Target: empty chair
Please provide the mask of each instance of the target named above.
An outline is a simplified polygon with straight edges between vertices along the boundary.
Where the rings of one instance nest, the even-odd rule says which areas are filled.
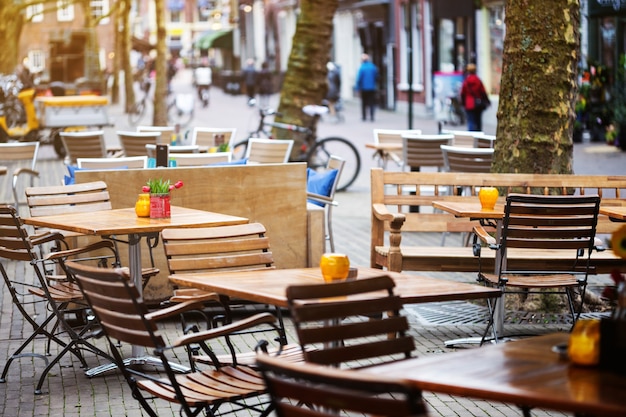
[[[590,266],[590,259],[595,248],[595,236],[600,203],[600,197],[596,195],[579,196],[575,195],[553,196],[522,194],[507,194],[500,234],[495,238],[489,234],[480,225],[474,228],[476,236],[489,247],[481,249],[480,243],[475,245],[480,259],[481,251],[496,250],[496,272],[483,270],[479,267],[478,279],[486,285],[500,288],[503,293],[521,293],[526,294],[550,288],[557,288],[566,295],[573,324],[578,319],[584,303],[588,274],[594,272]],[[554,250],[571,252],[571,267],[563,270],[552,270],[541,262],[539,266],[523,267],[515,265],[515,261],[507,258],[508,254],[519,250],[529,252],[528,258],[532,258],[532,252],[544,254]],[[578,306],[573,305],[578,298]],[[495,309],[490,305],[492,313]]]
[[[27,176],[28,180],[27,185],[34,186],[34,179],[39,177],[39,173],[36,169],[37,158],[39,149],[39,142],[30,142],[26,143],[12,142],[8,143],[0,143],[0,158],[3,164],[7,164],[7,171],[10,176],[14,204],[17,209],[20,204],[20,198],[23,194],[24,186],[21,185],[19,180],[23,176]]]
[[[191,138],[191,144],[201,146],[199,147],[209,149],[218,146],[216,140],[228,145],[228,150],[232,151],[236,135],[237,128],[222,128],[200,127],[194,127]]]
[[[212,153],[169,153],[169,161],[175,161],[176,167],[193,166],[203,166],[231,162],[232,158],[232,152],[216,152]]]
[[[414,134],[402,134],[403,152],[403,157],[404,163],[411,170],[419,170],[423,167],[435,167],[438,171],[442,171],[445,167],[445,163],[440,145],[449,145],[453,139],[453,135],[449,134],[434,135]]]
[[[140,125],[142,126],[137,126],[136,131],[141,133],[145,133],[150,132],[150,133],[157,132],[159,133],[159,137],[156,142],[160,144],[172,144],[172,136],[175,132],[175,127],[171,126],[148,126]]]
[[[326,237],[330,244],[330,251],[334,253],[335,249],[332,227],[332,208],[339,203],[334,199],[335,194],[345,162],[342,158],[331,154],[324,172],[320,173],[309,170],[307,181],[307,199],[312,203],[324,207],[326,216]]]
[[[59,134],[66,152],[65,162],[69,165],[75,165],[78,158],[104,158],[108,157],[121,156],[119,149],[111,149],[111,152],[107,149],[104,137],[104,132],[101,130],[94,131],[60,132]]]
[[[272,408],[266,408],[267,401],[258,397],[267,392],[261,374],[250,367],[237,364],[235,352],[231,349],[231,364],[217,364],[210,370],[176,373],[170,362],[176,360],[173,355],[178,351],[182,354],[194,344],[200,344],[209,351],[213,352],[207,342],[211,342],[212,347],[227,346],[229,335],[259,324],[272,324],[276,320],[270,313],[260,313],[237,322],[196,333],[191,333],[172,340],[159,330],[158,322],[197,306],[194,302],[177,304],[168,309],[151,312],[127,272],[119,269],[92,268],[69,262],[66,267],[75,278],[98,320],[117,365],[127,382],[133,396],[149,416],[157,416],[155,397],[180,406],[179,415],[188,417],[200,415],[207,411],[209,415],[219,415],[221,405],[231,406],[228,411],[238,414],[244,409],[252,408],[264,416],[268,415]],[[147,372],[124,360],[124,354],[118,341],[132,345],[145,347],[160,359],[162,371],[158,376],[151,371]]]
[[[381,416],[414,417],[427,415],[424,402],[420,390],[412,386],[410,382],[396,379],[388,379],[383,376],[348,370],[340,370],[308,363],[286,363],[283,359],[261,354],[257,360],[257,365],[263,376],[276,414],[282,417],[295,417],[308,415],[309,409],[315,409],[315,416],[321,417],[326,416],[348,415]]]
[[[147,156],[146,144],[156,144],[161,137],[161,132],[142,132],[120,131],[116,131],[124,154],[124,156]]]
[[[451,172],[490,172],[494,152],[494,148],[474,148],[440,145],[446,166],[446,171]]]
[[[455,146],[464,147],[475,147],[475,136],[483,134],[483,132],[479,131],[455,130],[442,130],[441,133],[444,134],[451,134],[455,137],[451,145]]]
[[[410,130],[392,129],[373,129],[374,143],[377,148],[378,163],[381,168],[386,169],[389,160],[394,161],[400,168],[404,167],[405,162],[402,157],[403,154],[402,149],[403,144],[402,135],[407,134],[422,134],[421,130],[417,129]]]
[[[77,164],[78,168],[85,169],[91,169],[95,170],[100,169],[118,169],[125,168],[129,169],[138,168],[148,168],[148,157],[144,155],[144,156],[121,157],[115,158],[77,158]]]
[[[245,157],[248,164],[277,163],[287,163],[289,160],[294,141],[292,140],[266,139],[258,138],[250,138],[248,144]]]
[[[496,135],[478,134],[474,136],[474,141],[475,139],[474,146],[476,148],[494,148],[495,145]]]

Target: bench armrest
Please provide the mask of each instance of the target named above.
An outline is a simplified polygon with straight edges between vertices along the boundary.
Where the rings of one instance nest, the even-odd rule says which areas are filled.
[[[400,223],[400,228],[406,219],[406,215],[402,213],[393,213],[383,204],[372,204],[372,214],[379,220],[384,221],[388,221],[392,223]]]

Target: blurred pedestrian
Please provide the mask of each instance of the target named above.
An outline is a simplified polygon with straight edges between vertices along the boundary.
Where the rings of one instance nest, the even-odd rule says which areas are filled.
[[[376,102],[377,89],[379,74],[378,69],[371,61],[369,55],[365,54],[362,54],[362,63],[358,71],[356,83],[356,90],[360,92],[362,113],[362,120],[365,121],[369,111],[370,120],[374,122],[374,117]]]
[[[482,113],[491,104],[484,86],[481,80],[476,74],[476,65],[471,63],[466,66],[467,74],[461,88],[461,99],[467,115],[468,127],[468,131],[482,131]]]
[[[327,62],[327,68],[328,72],[327,75],[328,89],[326,97],[326,100],[329,108],[329,112],[332,117],[337,117],[336,105],[340,98],[341,84],[341,75],[338,67],[332,62]]]
[[[255,66],[254,60],[250,58],[246,61],[246,65],[243,70],[243,75],[246,91],[248,98],[248,103],[251,104],[255,98],[256,94],[256,76],[257,74]]]
[[[269,65],[267,62],[263,62],[261,69],[256,76],[256,85],[257,85],[260,98],[260,106],[263,108],[268,108],[269,104],[269,98],[273,91],[273,87],[272,74],[269,69]]]

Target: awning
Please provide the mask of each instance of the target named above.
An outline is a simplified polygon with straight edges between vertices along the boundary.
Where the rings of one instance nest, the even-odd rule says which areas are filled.
[[[233,46],[233,40],[232,29],[226,29],[228,30],[214,31],[208,31],[201,34],[198,38],[195,43],[195,48],[197,49],[204,50],[212,48],[228,49],[232,50]]]
[[[147,53],[151,50],[156,48],[156,46],[151,44],[146,40],[133,36],[131,41],[132,49],[143,53]]]

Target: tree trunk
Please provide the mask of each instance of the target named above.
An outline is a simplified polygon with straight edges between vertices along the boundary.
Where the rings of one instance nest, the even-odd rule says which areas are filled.
[[[22,29],[24,22],[23,7],[17,6],[13,0],[0,0],[0,37],[3,41],[3,45],[0,49],[0,74],[8,74],[13,73],[17,66],[21,57],[18,56],[18,47]]]
[[[156,82],[154,98],[154,103],[153,126],[167,126],[167,82],[166,78],[167,66],[167,52],[166,39],[165,16],[165,0],[154,0],[155,4],[157,35],[157,54],[155,62],[156,74]]]
[[[579,32],[580,16],[580,4],[578,0],[526,0],[522,1],[507,1],[506,6],[507,31],[504,43],[503,65],[494,161],[492,167],[492,172],[572,174],[573,143],[572,138],[575,116],[575,103],[577,95],[577,80],[580,40]]]
[[[133,87],[134,81],[130,59],[131,51],[131,31],[130,24],[131,0],[125,0],[122,5],[118,14],[121,15],[122,27],[120,35],[119,49],[118,53],[121,57],[120,63],[124,76],[125,107],[127,113],[135,104],[135,96]]]
[[[330,58],[334,14],[338,6],[338,0],[300,0],[300,12],[293,41],[284,82],[281,91],[280,105],[278,110],[282,115],[277,121],[302,125],[308,125],[311,119],[302,112],[302,107],[308,104],[320,104],[325,96],[327,89],[327,73],[326,64]],[[292,157],[297,157],[300,150],[301,139],[294,137],[294,133],[283,130],[277,130],[273,135],[278,138],[292,138],[296,140]]]

